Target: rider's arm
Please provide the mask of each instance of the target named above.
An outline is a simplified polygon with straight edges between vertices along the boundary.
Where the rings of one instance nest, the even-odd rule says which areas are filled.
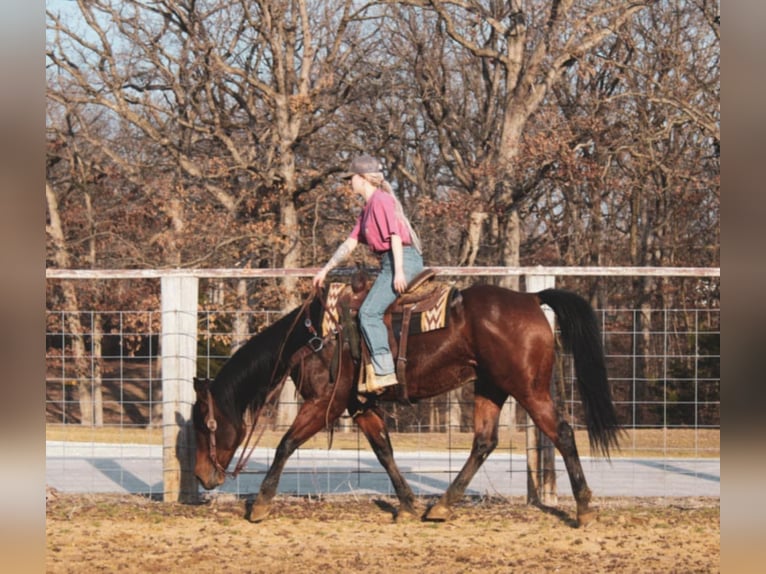
[[[401,237],[397,234],[392,234],[390,238],[394,267],[394,290],[399,293],[406,291],[407,283],[403,263],[403,249]]]
[[[349,236],[336,250],[330,259],[321,270],[317,273],[313,279],[313,284],[318,287],[321,287],[327,274],[330,271],[344,260],[349,255],[353,252],[358,243],[357,239]]]

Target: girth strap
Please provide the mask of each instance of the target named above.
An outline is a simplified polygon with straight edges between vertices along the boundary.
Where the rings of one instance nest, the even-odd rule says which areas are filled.
[[[409,327],[413,309],[416,305],[408,305],[403,309],[402,318],[402,323],[397,355],[396,368],[396,375],[398,383],[397,388],[397,396],[400,401],[405,403],[409,402],[406,377],[407,354],[407,343],[409,332]]]

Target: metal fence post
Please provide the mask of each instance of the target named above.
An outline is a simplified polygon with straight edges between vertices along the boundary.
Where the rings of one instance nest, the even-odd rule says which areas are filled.
[[[193,471],[195,453],[193,427],[191,417],[194,400],[193,378],[196,374],[197,344],[198,278],[189,276],[161,276],[161,299],[162,321],[161,348],[163,418],[163,500],[191,503],[198,499],[198,491]]]
[[[557,496],[555,466],[555,449],[549,438],[541,433],[527,413],[526,439],[527,459],[527,502],[532,503],[541,502],[546,505],[553,506],[557,504]],[[526,292],[537,292],[555,286],[555,276],[549,275],[527,275],[525,278]],[[555,331],[555,314],[548,306],[542,306],[551,328]],[[555,387],[551,379],[551,394],[555,401]]]

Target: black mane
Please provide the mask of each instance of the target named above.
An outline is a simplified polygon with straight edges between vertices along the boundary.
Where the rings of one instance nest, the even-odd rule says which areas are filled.
[[[284,373],[290,358],[299,348],[307,343],[311,336],[304,324],[303,318],[298,316],[304,307],[298,307],[252,337],[229,358],[215,378],[211,388],[214,399],[223,416],[232,421],[240,421],[246,409],[262,405],[268,393],[279,380]],[[320,307],[316,298],[309,307],[312,322],[317,326]]]

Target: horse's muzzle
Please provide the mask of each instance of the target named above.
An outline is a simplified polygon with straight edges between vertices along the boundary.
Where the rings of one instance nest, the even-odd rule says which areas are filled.
[[[195,475],[197,479],[201,485],[205,490],[211,490],[216,488],[222,485],[225,481],[225,476],[216,469],[211,468],[207,476],[206,477],[200,476],[200,474]]]

